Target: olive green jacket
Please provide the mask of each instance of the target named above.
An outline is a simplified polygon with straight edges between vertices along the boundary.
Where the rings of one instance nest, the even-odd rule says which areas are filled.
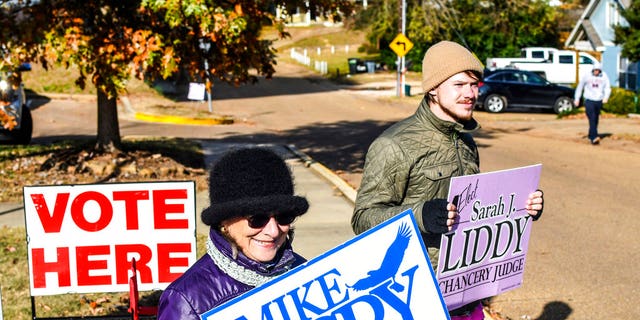
[[[451,177],[479,173],[479,154],[470,132],[479,129],[478,123],[472,119],[464,124],[442,120],[431,111],[425,97],[422,101],[415,114],[395,124],[383,132],[370,146],[366,156],[362,181],[357,194],[354,213],[351,221],[354,232],[359,234],[408,209],[412,209],[429,254],[432,265],[436,269],[441,235],[427,233],[423,221],[423,206],[425,202],[434,199],[447,199]]]

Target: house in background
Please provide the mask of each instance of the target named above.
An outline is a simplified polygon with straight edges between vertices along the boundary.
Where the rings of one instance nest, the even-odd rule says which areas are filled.
[[[621,56],[622,47],[614,44],[615,35],[614,32],[614,27],[619,25],[624,26],[628,26],[627,22],[620,13],[630,6],[632,0],[591,0],[565,42],[565,47],[583,51],[598,51],[601,55],[601,59],[602,67],[609,77],[613,86],[635,91],[640,89],[639,66],[637,62],[631,62],[626,58]]]

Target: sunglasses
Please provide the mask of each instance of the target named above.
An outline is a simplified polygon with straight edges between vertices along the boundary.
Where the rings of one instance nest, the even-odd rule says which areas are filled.
[[[270,221],[271,217],[274,217],[276,221],[279,225],[288,225],[292,223],[296,219],[297,215],[287,214],[276,214],[272,215],[266,214],[260,214],[247,217],[249,227],[256,229],[262,228]]]

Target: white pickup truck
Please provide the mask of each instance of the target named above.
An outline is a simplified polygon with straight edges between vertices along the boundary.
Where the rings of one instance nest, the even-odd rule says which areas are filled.
[[[536,61],[541,62],[545,60],[548,60],[550,56],[550,52],[558,51],[558,49],[547,47],[528,47],[521,49],[521,57],[505,58],[487,58],[486,63],[486,67],[491,70],[501,68],[505,68],[510,67],[513,63],[518,62]]]
[[[524,70],[532,71],[542,75],[548,80],[553,83],[562,84],[572,84],[577,82],[582,76],[591,72],[594,64],[598,62],[596,58],[585,52],[578,52],[578,77],[576,77],[576,52],[569,50],[561,50],[553,48],[534,47],[521,49],[525,58],[487,58],[487,67],[490,69],[503,68],[514,68]],[[507,65],[507,59],[512,59]]]

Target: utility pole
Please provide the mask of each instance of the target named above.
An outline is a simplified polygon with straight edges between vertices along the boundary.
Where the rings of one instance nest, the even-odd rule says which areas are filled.
[[[405,80],[405,68],[406,70],[405,55],[400,56],[399,54],[397,62],[397,96],[401,98],[404,94]],[[405,35],[406,29],[406,0],[399,0],[399,17],[400,15],[399,28],[402,35]]]
[[[401,84],[402,96],[404,96],[406,81],[405,74],[406,76],[406,61],[405,56],[404,54],[401,58],[402,71],[401,80]],[[401,29],[401,33],[406,36],[406,0],[402,0],[402,16]]]

